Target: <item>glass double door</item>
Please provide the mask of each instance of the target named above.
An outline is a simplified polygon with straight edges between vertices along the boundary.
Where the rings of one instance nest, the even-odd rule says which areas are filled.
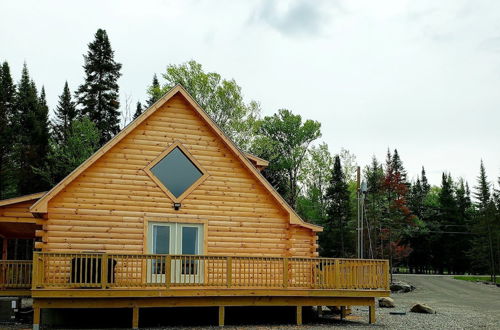
[[[166,255],[176,255],[171,257],[170,266],[170,279],[171,283],[200,283],[203,279],[203,272],[202,261],[195,256],[202,254],[203,240],[203,226],[198,224],[178,223],[169,223],[151,222],[149,225],[149,252],[156,255],[163,255],[152,259],[148,268],[149,276],[151,282],[158,283],[166,283],[167,261]]]

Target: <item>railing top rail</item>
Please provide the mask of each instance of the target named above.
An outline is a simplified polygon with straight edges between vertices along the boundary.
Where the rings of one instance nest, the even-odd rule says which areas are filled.
[[[132,253],[128,254],[120,253],[88,252],[84,252],[34,252],[38,255],[50,255],[73,256],[102,256],[102,255],[118,257],[161,257],[170,256],[175,258],[184,257],[209,258],[216,259],[224,259],[230,257],[236,259],[254,259],[277,260],[289,259],[290,260],[325,261],[333,261],[337,260],[342,261],[354,261],[358,262],[362,261],[371,262],[387,262],[387,259],[367,259],[345,258],[337,258],[315,257],[279,257],[257,256],[232,256],[228,255],[224,256],[218,255],[191,255],[181,254],[177,255],[169,254],[142,254],[138,253],[136,254]]]
[[[34,261],[30,260],[12,260],[6,259],[8,260],[0,260],[0,263],[7,263],[12,264],[21,263],[19,264],[26,263],[31,263]]]

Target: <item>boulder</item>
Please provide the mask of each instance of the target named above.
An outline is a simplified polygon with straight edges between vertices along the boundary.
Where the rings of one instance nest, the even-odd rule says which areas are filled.
[[[414,290],[415,288],[415,287],[407,283],[399,281],[397,281],[391,283],[390,288],[391,292],[400,292],[398,293],[405,292],[409,292]]]
[[[436,313],[435,310],[428,306],[424,304],[416,303],[410,310],[410,312],[419,313],[435,314]]]
[[[393,299],[389,297],[383,297],[378,300],[379,306],[379,307],[388,308],[393,308],[395,307],[395,303]]]

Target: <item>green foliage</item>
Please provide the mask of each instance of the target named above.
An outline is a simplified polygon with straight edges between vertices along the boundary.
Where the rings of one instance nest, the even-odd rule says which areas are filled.
[[[298,199],[297,210],[304,219],[319,224],[323,224],[326,219],[326,208],[325,193],[331,177],[331,170],[333,162],[332,157],[329,151],[327,143],[322,143],[318,146],[313,146],[309,149],[308,156],[304,161],[302,172],[300,180],[304,189],[304,194]]]
[[[282,109],[272,116],[266,116],[263,120],[259,121],[258,134],[252,147],[252,151],[258,156],[270,161],[270,166],[264,170],[263,174],[277,189],[291,206],[295,209],[299,191],[299,182],[303,169],[303,164],[306,158],[309,147],[311,143],[321,136],[320,127],[320,123],[312,120],[307,120],[303,122],[301,115],[294,115],[290,110]]]
[[[52,123],[52,135],[58,144],[66,143],[68,137],[71,124],[77,116],[77,110],[74,102],[72,101],[71,94],[67,81],[66,81],[63,89],[63,93],[59,97],[59,101],[57,106],[55,110],[55,117]]]
[[[338,155],[339,155],[342,165],[345,179],[349,182],[350,181],[356,181],[356,174],[358,165],[356,160],[356,156],[348,150],[344,148],[341,148],[341,149]]]
[[[350,217],[350,202],[348,185],[346,181],[339,156],[335,156],[333,168],[331,175],[329,187],[327,189],[325,198],[327,202],[327,218],[324,224],[324,230],[320,235],[320,255],[327,257],[332,257],[337,256],[346,257],[345,241],[346,225]]]
[[[72,120],[65,143],[58,144],[55,139],[51,139],[51,147],[47,161],[44,166],[36,169],[37,173],[51,186],[55,185],[93,154],[99,147],[100,133],[93,122],[88,117],[81,117],[83,118]]]
[[[136,110],[134,114],[133,119],[135,119],[141,115],[144,110],[140,102],[137,102],[136,106]]]
[[[38,97],[36,87],[34,82],[30,80],[26,63],[23,68],[21,79],[19,83],[15,101],[15,128],[18,133],[15,142],[15,146],[18,188],[17,193],[22,195],[37,192],[43,191],[49,188],[47,184],[37,174],[34,169],[41,167],[45,164],[48,151],[49,130],[48,125],[48,109],[45,99],[45,92],[43,88],[40,97]]]
[[[146,103],[146,107],[149,107],[153,105],[163,94],[163,92],[156,74],[154,74],[151,86],[150,85],[147,91],[149,97]]]
[[[120,72],[122,65],[114,60],[114,51],[112,50],[108,36],[105,30],[99,29],[95,35],[95,40],[88,45],[88,51],[84,58],[85,81],[78,89],[76,93],[81,110],[81,115],[86,116],[94,123],[101,133],[101,139],[100,144],[102,145],[112,138],[120,129],[120,116],[119,87],[117,81],[121,75]]]
[[[181,84],[210,116],[226,135],[234,141],[241,149],[248,150],[251,144],[256,122],[260,112],[260,107],[258,103],[254,101],[247,104],[244,102],[241,88],[234,79],[228,80],[222,78],[218,73],[212,72],[205,72],[200,64],[194,61],[190,61],[180,65],[168,65],[166,72],[162,75],[166,82],[160,89],[156,76],[153,79],[153,84],[148,90],[150,97],[148,104],[155,101],[161,96],[177,84]]]
[[[10,73],[10,68],[7,62],[4,62],[0,67],[0,199],[11,197],[15,195],[16,185],[14,171],[14,156],[13,141],[15,140],[16,132],[14,125],[15,115],[15,101],[16,89]]]
[[[471,260],[472,271],[493,274],[499,271],[500,265],[500,210],[498,209],[494,199],[491,194],[491,183],[488,181],[483,162],[481,160],[480,168],[480,172],[478,177],[474,195],[477,201],[476,207],[476,211],[470,223],[470,228],[474,234],[468,254]]]
[[[473,196],[478,200],[478,209],[485,209],[490,201],[491,195],[491,183],[488,181],[483,162],[481,159],[480,168],[480,172],[478,178],[477,186],[475,187],[476,191]]]

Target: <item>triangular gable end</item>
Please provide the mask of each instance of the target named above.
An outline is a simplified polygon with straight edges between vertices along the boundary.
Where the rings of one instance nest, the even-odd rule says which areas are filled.
[[[142,114],[127,126],[119,133],[54,187],[31,207],[30,210],[34,215],[39,216],[47,212],[48,206],[48,202],[53,198],[81,174],[138,126],[146,120],[164,104],[178,93],[182,95],[197,113],[222,140],[225,144],[244,165],[271,194],[290,216],[290,224],[301,226],[316,231],[322,231],[322,227],[304,222],[300,217],[286,202],[252,164],[245,155],[222,131],[185,89],[180,85],[176,85]]]

